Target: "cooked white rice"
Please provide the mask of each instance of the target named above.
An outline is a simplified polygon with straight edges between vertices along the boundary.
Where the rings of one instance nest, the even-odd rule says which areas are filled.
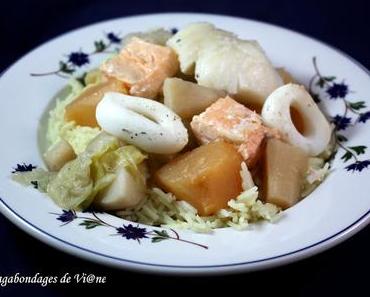
[[[229,201],[227,208],[221,210],[213,216],[203,217],[198,215],[196,209],[187,202],[176,200],[173,194],[164,192],[158,188],[154,188],[150,189],[147,198],[142,204],[135,208],[117,212],[117,215],[125,219],[150,225],[164,226],[185,229],[190,229],[196,232],[208,233],[217,228],[232,227],[240,230],[247,228],[249,223],[261,220],[275,221],[279,216],[280,212],[279,208],[272,204],[268,203],[264,203],[258,200],[258,188],[255,186],[245,191],[236,198]]]
[[[309,164],[308,169],[304,183],[303,188],[303,189],[301,196],[305,197],[311,193],[320,183],[322,183],[325,178],[329,175],[330,171],[330,166],[328,162],[327,162],[322,158],[317,157],[313,157],[309,159]]]

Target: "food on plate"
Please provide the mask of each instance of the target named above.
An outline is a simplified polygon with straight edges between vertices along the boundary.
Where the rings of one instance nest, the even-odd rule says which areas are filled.
[[[332,130],[329,123],[310,95],[303,86],[292,84],[287,84],[275,90],[266,100],[261,113],[263,119],[266,124],[281,131],[288,142],[300,148],[307,153],[313,156],[320,155],[328,146],[330,141]],[[300,133],[295,126],[291,117],[291,107],[294,107],[302,116],[305,124],[303,133]]]
[[[137,223],[190,229],[197,232],[210,232],[216,228],[231,227],[244,230],[249,224],[262,220],[275,221],[285,209],[291,207],[312,192],[330,172],[329,159],[336,147],[331,140],[331,126],[309,94],[284,68],[275,69],[257,41],[241,39],[208,23],[195,23],[173,34],[164,29],[133,33],[123,38],[121,50],[78,79],[71,78],[49,114],[46,137],[48,143],[44,158],[48,170],[38,168],[28,172],[16,172],[12,178],[23,185],[31,185],[47,195],[60,207],[73,210],[98,209]]]
[[[163,154],[169,154],[178,152],[188,143],[188,136],[187,131],[182,122],[180,117],[164,105],[158,102],[144,98],[130,96],[118,93],[109,92],[104,95],[104,97],[97,107],[96,114],[97,120],[102,129],[122,139],[127,142],[135,145],[139,148],[147,152]]]
[[[78,125],[73,121],[66,121],[65,114],[66,106],[74,100],[82,91],[84,87],[77,79],[70,79],[68,82],[63,94],[57,98],[55,106],[49,113],[49,117],[47,123],[46,139],[49,149],[63,138],[66,141],[72,146],[75,153],[78,154],[82,153],[86,148],[89,142],[100,133],[100,128],[96,127],[82,126]],[[95,70],[91,71],[95,73]]]
[[[100,82],[94,83],[89,85],[83,90],[79,96],[66,106],[65,111],[65,117],[66,121],[74,121],[78,125],[82,126],[97,127],[98,125],[95,114],[96,114],[96,108],[97,104],[101,101],[103,97],[106,92],[116,92],[127,93],[126,89],[123,83],[115,79],[111,79],[105,78]]]
[[[245,40],[240,39],[233,34],[216,28],[212,25],[207,23],[196,23],[188,26],[181,30],[168,40],[167,44],[174,49],[179,56],[181,70],[186,73],[190,73],[194,69],[196,79],[199,85],[224,90],[240,99],[244,103],[254,105],[262,105],[267,96],[275,89],[283,84],[282,80],[262,49],[257,41]]]
[[[105,81],[107,81],[108,78],[98,69],[94,69],[86,73],[86,74],[83,79],[83,82],[86,86],[99,83]]]
[[[255,112],[248,109],[248,108],[229,97],[219,99],[202,113],[193,117],[191,124],[192,129],[195,135],[202,144],[204,144],[218,140],[224,140],[236,145],[237,149],[246,161],[249,167],[253,167],[256,163],[263,149],[262,149],[265,138],[274,132],[263,125],[261,117]],[[279,137],[276,132],[276,137]]]
[[[182,118],[187,119],[202,112],[209,106],[218,99],[225,96],[226,92],[223,91],[201,86],[197,84],[177,78],[168,78],[164,81],[163,90],[164,100],[164,104],[167,106]]]
[[[301,190],[308,167],[308,156],[301,149],[276,139],[268,139],[267,142],[264,156],[262,173],[263,175],[263,183],[264,199],[265,201],[276,205],[284,209],[288,208],[297,203],[301,197]]]
[[[178,32],[167,41],[167,45],[175,50],[178,55],[178,57],[180,64],[181,72],[190,75],[194,75],[195,63],[204,47],[204,42],[205,44],[210,35],[215,29],[213,25],[208,23],[195,23],[187,26],[183,29]],[[220,30],[219,34],[232,35],[232,33],[228,33]]]
[[[308,169],[306,173],[306,176],[304,180],[303,189],[301,194],[302,198],[306,197],[307,196],[319,186],[328,175],[330,172],[330,166],[328,162],[325,162],[325,159],[321,157],[311,157],[308,161]]]
[[[133,37],[136,37],[141,39],[149,43],[165,46],[168,39],[173,35],[170,30],[166,30],[162,28],[155,28],[157,29],[153,29],[146,32],[136,32],[130,33],[124,37],[122,41],[122,45],[125,46],[130,42]]]
[[[146,165],[143,161],[148,157],[143,154],[136,148],[130,145],[124,145],[118,149],[105,154],[100,161],[103,166],[113,172],[115,176],[111,184],[98,193],[94,203],[97,207],[107,210],[111,210],[122,209],[136,206],[145,199],[146,193],[146,189],[147,169]],[[104,177],[104,171],[100,176]]]
[[[66,141],[62,138],[61,140],[51,147],[50,148],[44,155],[44,159],[48,169],[51,171],[57,171],[61,169],[67,162],[72,160],[76,158],[76,155],[74,151],[72,146]]]
[[[84,210],[93,203],[98,206],[102,205],[107,209],[113,209],[119,205],[125,205],[134,206],[144,198],[141,192],[145,192],[146,174],[146,166],[144,162],[146,155],[142,154],[136,147],[122,143],[118,138],[101,131],[89,144],[86,148],[83,153],[77,155],[73,160],[69,161],[57,172],[50,172],[40,169],[22,174],[16,174],[13,178],[23,184],[28,184],[35,181],[42,191],[46,192],[53,201],[62,208],[80,210]],[[123,189],[117,186],[117,180],[131,186]]]
[[[110,59],[101,65],[100,69],[108,76],[116,78],[129,86],[129,94],[140,97],[155,98],[159,93],[165,79],[174,76],[178,70],[179,65],[176,54],[171,48],[150,43],[134,36],[118,55]]]
[[[205,216],[211,215],[226,207],[229,200],[236,197],[242,191],[240,171],[242,160],[241,156],[233,145],[220,141],[201,146],[176,158],[157,171],[156,175],[156,179],[161,187],[167,191],[173,193],[177,198],[188,202],[197,209],[198,213]]]

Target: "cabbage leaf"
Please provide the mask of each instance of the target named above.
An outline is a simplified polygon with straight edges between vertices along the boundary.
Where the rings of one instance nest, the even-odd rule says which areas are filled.
[[[69,162],[59,171],[57,175],[49,184],[47,188],[47,192],[52,199],[60,206],[67,209],[73,209],[78,210],[87,208],[93,201],[97,194],[111,184],[115,178],[118,167],[123,165],[135,178],[146,179],[138,168],[138,166],[147,157],[135,147],[131,145],[119,146],[121,145],[118,139],[103,132],[98,135],[89,145],[83,153],[78,156],[75,160]]]

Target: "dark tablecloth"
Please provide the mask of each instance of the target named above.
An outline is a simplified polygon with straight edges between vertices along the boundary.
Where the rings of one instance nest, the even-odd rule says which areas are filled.
[[[66,0],[44,1],[36,0],[30,1],[18,0],[1,3],[0,16],[0,71],[5,69],[21,56],[36,46],[53,37],[72,29],[98,21],[128,15],[158,12],[177,11],[191,11],[233,15],[255,19],[280,25],[313,36],[342,50],[356,59],[370,69],[370,5],[368,1],[269,1],[265,0],[251,1],[195,1],[191,0],[153,1],[94,1],[82,0],[76,1]],[[200,278],[175,278],[138,274],[112,269],[86,262],[58,251],[41,243],[18,229],[0,214],[0,276],[13,275],[18,272],[22,275],[33,275],[38,272],[43,275],[58,276],[68,273],[90,273],[107,276],[106,285],[81,285],[84,289],[114,287],[118,289],[115,294],[141,294],[150,291],[155,294],[199,293],[201,288],[209,293],[225,288],[228,295],[236,290],[247,296],[256,289],[262,295],[281,293],[285,295],[302,296],[340,296],[352,294],[354,296],[368,291],[369,242],[370,228],[366,228],[350,239],[326,252],[302,261],[282,267],[258,272],[228,276]],[[4,289],[0,289],[0,296],[65,296],[65,289],[70,286],[53,285],[43,288],[39,285],[19,286],[10,285]]]

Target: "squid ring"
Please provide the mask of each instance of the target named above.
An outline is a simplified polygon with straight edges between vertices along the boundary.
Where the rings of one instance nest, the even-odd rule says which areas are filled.
[[[183,124],[180,117],[167,107],[160,103],[146,98],[136,97],[114,92],[107,92],[97,106],[96,111],[96,118],[99,125],[103,130],[123,140],[128,143],[132,144],[145,151],[151,153],[166,154],[175,153],[181,150],[188,143],[188,135],[187,130]]]
[[[331,137],[331,128],[327,120],[305,88],[295,84],[287,84],[277,89],[269,95],[264,104],[261,115],[265,123],[269,126],[279,129],[284,135],[288,142],[300,148],[308,154],[315,156],[324,151],[328,145]],[[291,107],[296,108],[302,116],[304,122],[305,130],[302,134],[297,130],[292,120],[290,112]]]

